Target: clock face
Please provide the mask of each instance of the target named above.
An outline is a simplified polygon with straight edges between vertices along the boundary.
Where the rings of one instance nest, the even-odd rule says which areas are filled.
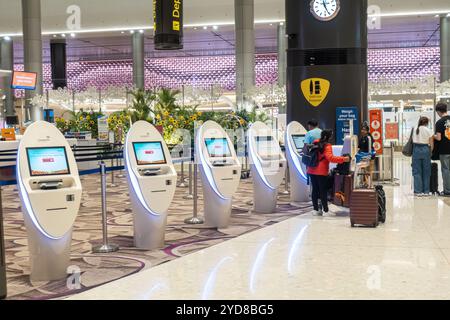
[[[316,19],[323,21],[329,21],[335,18],[338,14],[340,10],[340,1],[338,0],[312,0],[310,4],[310,6],[311,12]]]

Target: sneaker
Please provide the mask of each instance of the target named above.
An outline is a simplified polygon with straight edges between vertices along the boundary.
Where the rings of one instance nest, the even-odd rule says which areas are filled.
[[[323,216],[321,212],[316,210],[313,211],[313,216],[319,217]]]
[[[423,194],[421,193],[416,193],[415,192],[414,197],[420,198],[423,197]]]
[[[423,195],[422,193],[422,197],[427,198],[429,198],[431,196],[430,193],[426,194],[425,192]]]
[[[329,204],[329,213],[336,215],[338,213],[344,211],[343,208],[337,206],[333,204]]]

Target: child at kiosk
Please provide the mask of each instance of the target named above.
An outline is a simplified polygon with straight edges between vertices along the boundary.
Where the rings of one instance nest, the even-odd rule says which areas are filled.
[[[328,177],[330,169],[330,163],[335,163],[342,164],[340,163],[350,162],[350,157],[344,157],[334,156],[332,146],[330,142],[333,134],[333,130],[324,130],[321,134],[321,138],[313,143],[319,146],[319,164],[315,167],[309,167],[307,172],[310,178],[312,189],[312,200],[314,208],[314,215],[319,216],[323,215],[319,211],[319,198],[321,201],[324,213],[328,215],[334,215],[330,210],[328,203],[328,193],[329,181]]]

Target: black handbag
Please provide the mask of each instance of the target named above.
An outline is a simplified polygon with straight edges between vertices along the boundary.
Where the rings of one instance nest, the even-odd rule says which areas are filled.
[[[434,146],[431,157],[431,160],[436,161],[440,160],[440,155],[439,148],[440,144],[439,141],[435,140],[434,142]]]
[[[410,137],[407,143],[405,144],[403,148],[402,153],[404,156],[411,157],[413,154],[413,147],[414,149],[413,142],[413,137],[414,127],[411,131]]]

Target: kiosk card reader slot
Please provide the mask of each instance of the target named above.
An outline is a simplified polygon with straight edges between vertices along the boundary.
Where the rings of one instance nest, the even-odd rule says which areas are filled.
[[[37,121],[28,127],[19,145],[17,161],[17,181],[27,233],[30,253],[31,275],[31,280],[44,281],[60,280],[66,278],[70,259],[69,255],[72,236],[72,228],[80,206],[82,188],[75,159],[67,140],[55,126],[45,121]]]
[[[279,143],[273,134],[272,129],[262,122],[254,122],[248,131],[248,137],[247,137],[251,170],[253,179],[254,195],[254,211],[264,213],[274,213],[277,203],[278,189],[282,182],[285,175],[286,165],[286,160],[282,153]]]
[[[215,122],[211,121],[206,121],[198,131],[196,137],[195,146],[196,156],[199,163],[200,175],[203,187],[205,224],[210,227],[219,228],[224,228],[228,227],[231,213],[232,197],[237,190],[240,181],[241,167],[232,143],[228,136],[222,127]]]
[[[145,121],[137,121],[130,129],[127,135],[124,153],[126,172],[127,170],[127,179],[130,191],[130,198],[133,211],[134,238],[135,246],[142,249],[150,250],[163,247],[164,245],[165,231],[167,220],[167,211],[171,203],[175,193],[176,181],[177,175],[168,149],[161,135],[154,126]]]
[[[286,157],[288,162],[290,175],[290,193],[292,202],[307,202],[310,198],[310,187],[308,186],[307,169],[302,163],[303,149],[305,142],[306,130],[299,122],[293,121],[288,126],[286,130],[285,142],[286,150]]]

